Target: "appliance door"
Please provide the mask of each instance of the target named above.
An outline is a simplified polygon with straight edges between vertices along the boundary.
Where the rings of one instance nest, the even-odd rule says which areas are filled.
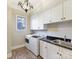
[[[29,43],[29,39],[27,38],[25,38],[25,41],[28,45]]]
[[[29,39],[27,38],[25,38],[25,43],[26,41],[25,45],[28,50],[29,48]]]
[[[31,50],[32,52],[33,46],[33,41],[31,37],[29,40],[29,50]]]
[[[38,42],[39,40],[36,38],[31,38],[30,41],[29,45],[30,43],[30,49],[37,57],[39,54]]]

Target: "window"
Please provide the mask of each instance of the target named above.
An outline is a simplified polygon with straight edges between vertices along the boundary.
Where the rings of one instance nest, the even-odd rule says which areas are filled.
[[[22,31],[26,29],[26,18],[22,16],[17,16],[16,23],[17,32],[18,31]]]

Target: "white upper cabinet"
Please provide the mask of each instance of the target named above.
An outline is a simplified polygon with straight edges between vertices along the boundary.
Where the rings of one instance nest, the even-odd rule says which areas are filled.
[[[31,29],[38,29],[38,21],[35,17],[34,19],[31,19]]]
[[[72,0],[54,0],[59,2],[61,3],[59,3],[54,6],[50,8],[45,10],[45,11],[38,13],[40,14],[33,15],[31,16],[35,16],[31,18],[31,29],[34,30],[44,30],[45,28],[44,29],[44,24],[54,23],[58,22],[62,22],[68,20],[72,20]]]
[[[44,25],[43,22],[42,17],[38,17],[40,16],[31,18],[31,30],[43,30],[44,29]]]
[[[63,11],[64,13],[63,14],[64,20],[72,20],[72,0],[65,0],[67,1],[63,2]]]
[[[51,9],[49,9],[45,11],[42,16],[43,16],[44,24],[51,23],[52,14]]]
[[[62,5],[60,4],[56,6],[55,6],[52,8],[46,11],[43,16],[44,16],[44,24],[52,23],[57,22],[60,20],[61,20],[62,16]]]
[[[62,4],[59,4],[53,8],[52,9],[51,14],[52,12],[52,17],[51,20],[53,24],[53,22],[57,22],[61,21],[62,15]]]
[[[45,23],[44,24],[48,24],[49,23],[61,22],[61,21],[65,21],[65,20],[72,20],[72,0],[62,0],[62,2],[54,6],[50,9],[48,11],[46,11],[46,13],[44,15],[46,17],[44,19],[45,20]],[[61,1],[61,0],[60,0]]]

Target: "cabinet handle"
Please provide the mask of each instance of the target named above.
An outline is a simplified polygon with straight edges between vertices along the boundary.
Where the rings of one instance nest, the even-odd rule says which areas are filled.
[[[62,56],[62,54],[59,55]]]
[[[60,19],[62,20],[67,19],[65,18],[67,17],[63,17],[63,18]]]
[[[59,52],[56,53],[59,54]]]
[[[63,18],[60,19],[63,20]]]
[[[66,17],[63,17],[63,19],[66,19]]]
[[[61,55],[58,51],[57,54],[60,54],[58,55],[62,56],[62,53]]]

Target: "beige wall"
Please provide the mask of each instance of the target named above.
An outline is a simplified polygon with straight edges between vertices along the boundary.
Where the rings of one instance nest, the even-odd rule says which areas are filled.
[[[12,9],[12,17],[13,29],[13,37],[12,46],[15,46],[24,44],[24,37],[28,32],[29,34],[29,26],[28,23],[29,25],[29,21],[27,17],[26,16],[27,16],[26,13],[22,12],[21,11]],[[16,28],[16,17],[17,15],[24,16],[26,17],[27,24],[28,26],[26,26],[27,29],[23,31],[17,31]]]
[[[8,9],[7,12],[7,52],[10,53],[11,51],[12,41],[13,37],[12,30],[12,21],[11,20],[12,16],[12,12],[10,7],[6,8]]]
[[[30,33],[30,24],[29,26],[30,22],[30,16],[28,15],[24,12],[17,10],[16,10],[12,8],[8,7],[8,13],[7,11],[8,15],[8,17],[7,24],[8,22],[7,28],[8,32],[7,30],[8,34],[7,32],[8,36],[7,40],[9,41],[7,41],[8,45],[7,48],[8,46],[8,51],[12,49],[11,48],[16,46],[21,45],[25,43],[24,40],[24,36],[29,33]],[[28,28],[24,31],[17,31],[16,28],[16,15],[19,15],[27,17],[26,18],[27,24],[26,28]]]
[[[66,38],[72,39],[72,21],[68,21],[68,22],[55,23],[53,23],[46,25],[47,27],[47,31],[44,30],[34,31],[36,34],[44,36],[54,36],[57,37],[55,36],[60,37],[64,38],[64,35],[66,35]]]
[[[67,36],[65,37],[72,39],[72,21],[68,21],[70,22],[65,22],[53,24],[50,24],[47,26],[48,30],[47,32],[55,33],[53,34],[51,34],[57,36],[64,37],[65,34]]]
[[[48,28],[48,32],[65,32],[72,33],[72,21],[68,21],[70,22],[65,22],[53,24],[48,24],[47,27]]]
[[[58,30],[58,25],[56,24],[49,24],[47,25],[48,31],[49,32],[57,32]]]

